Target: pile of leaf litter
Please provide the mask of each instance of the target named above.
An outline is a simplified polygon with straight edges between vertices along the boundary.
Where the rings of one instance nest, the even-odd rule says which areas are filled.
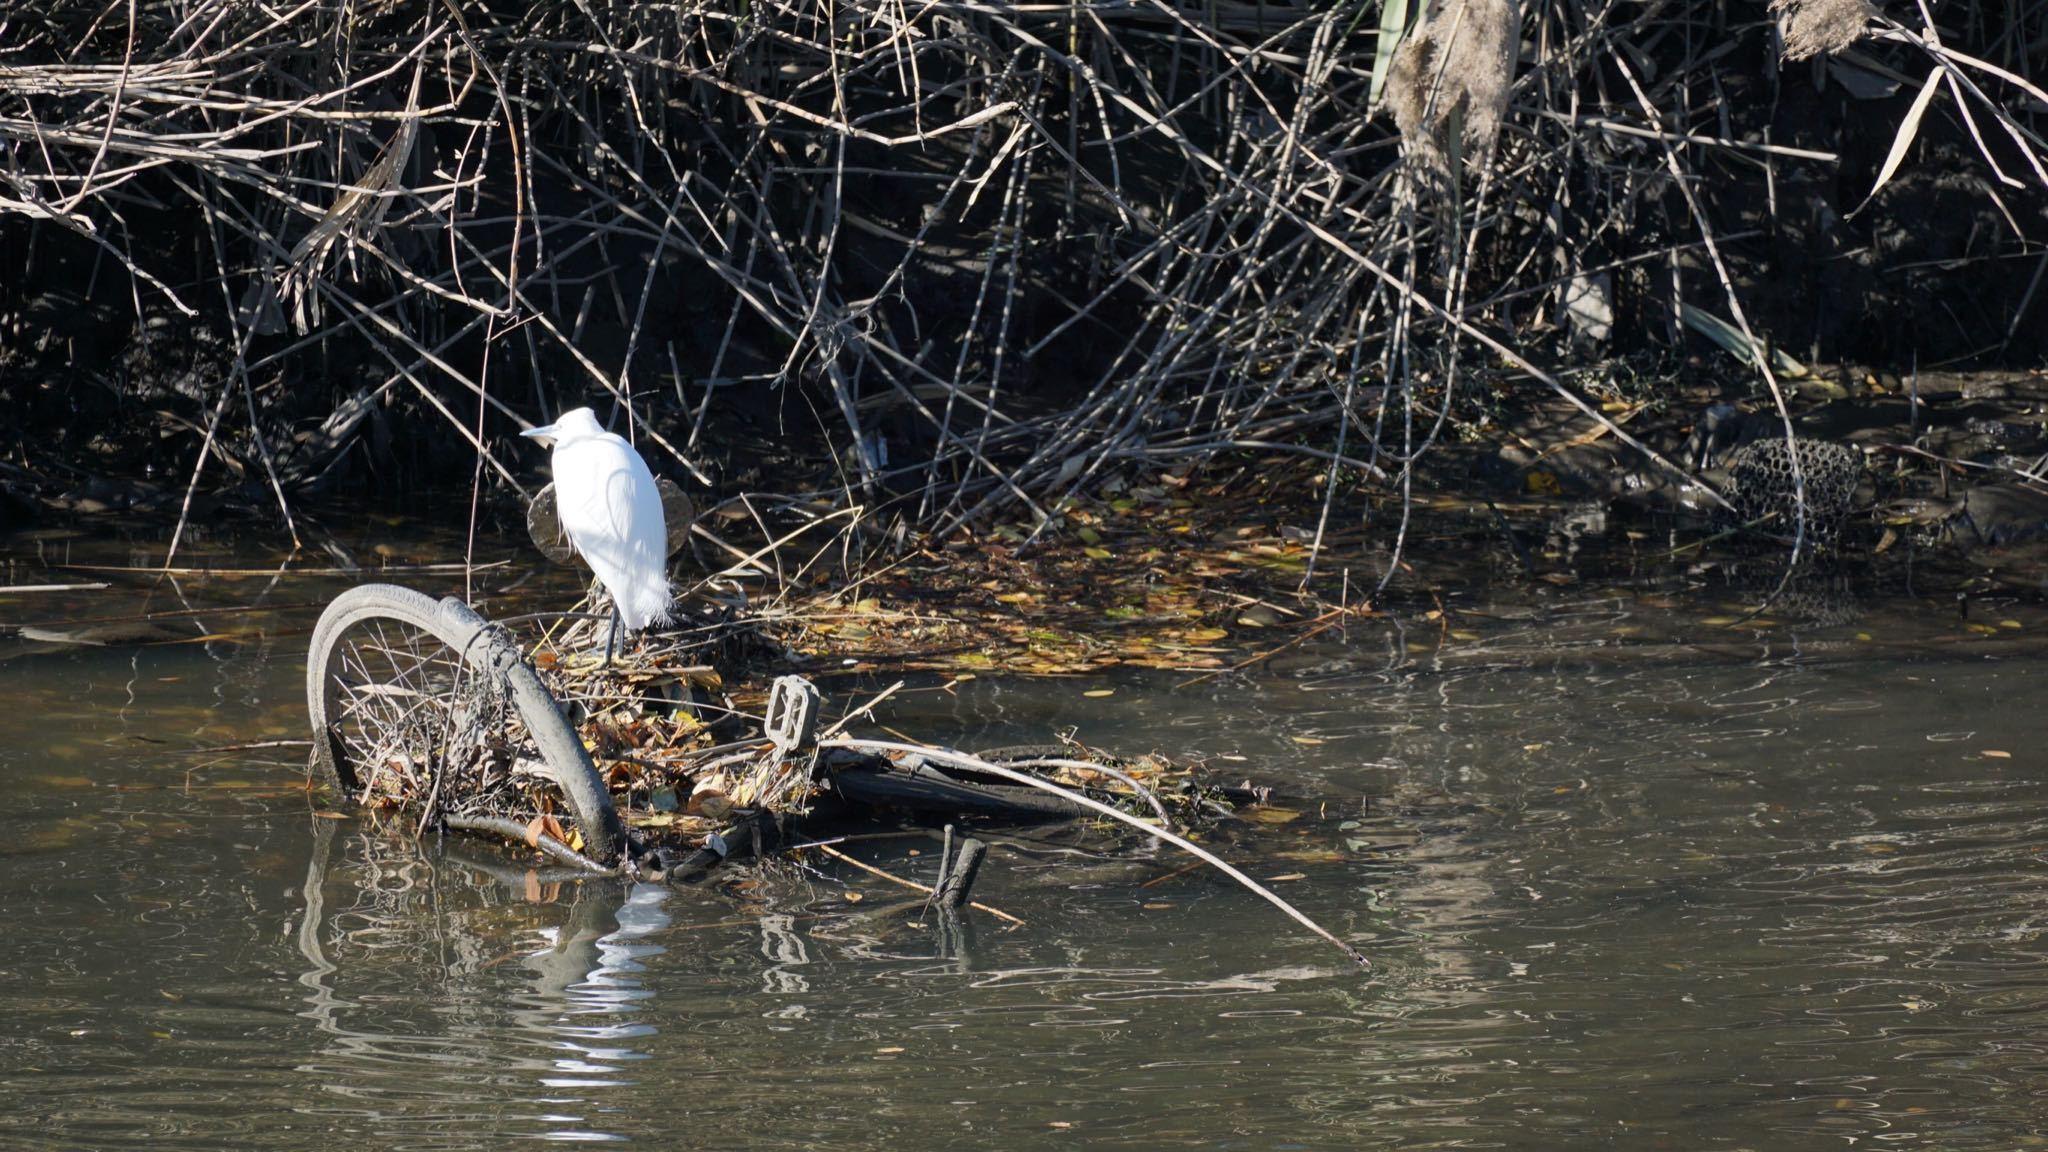
[[[710,850],[721,860],[737,848],[766,849],[795,835],[895,815],[935,820],[963,817],[1012,822],[1113,818],[1116,812],[1164,829],[1199,829],[1267,799],[1262,790],[1207,781],[1195,768],[1152,754],[1122,756],[1068,742],[967,756],[937,745],[906,744],[885,749],[839,736],[839,728],[873,709],[873,698],[836,727],[818,732],[814,689],[802,721],[776,717],[769,688],[757,682],[731,688],[716,656],[745,622],[713,605],[698,617],[685,611],[674,630],[651,632],[605,659],[605,623],[590,617],[554,617],[522,638],[526,657],[575,729],[633,842],[635,859],[673,860]],[[453,703],[419,723],[392,726],[370,758],[381,765],[355,801],[406,818],[421,831],[438,823],[517,837],[575,864],[582,836],[564,816],[551,774],[538,756],[515,708],[475,677],[439,682]],[[771,731],[776,725],[801,722],[801,734]]]
[[[458,668],[450,676],[416,663],[397,681],[357,684],[347,717],[375,737],[350,743],[351,758],[368,767],[357,802],[423,831],[436,827],[518,839],[584,874],[692,881],[733,859],[811,847],[878,872],[828,847],[852,822],[874,829],[878,814],[940,822],[967,817],[1013,824],[1107,818],[1190,854],[1250,890],[1366,968],[1365,956],[1190,836],[1268,797],[1258,788],[1205,783],[1193,769],[1154,755],[1121,759],[1074,744],[969,754],[933,744],[842,737],[838,729],[871,711],[894,687],[821,732],[819,691],[801,675],[777,678],[767,695],[727,692],[715,669],[695,661],[702,645],[660,633],[610,659],[583,622],[527,646],[524,656],[588,753],[605,796],[586,798],[558,752],[540,755],[570,733],[550,736],[525,728],[517,712],[543,724],[518,656],[498,639],[482,642],[505,660],[500,684]],[[970,836],[952,853],[953,824],[947,823],[944,881],[930,891],[945,909],[963,904],[986,847]],[[349,658],[365,666],[380,640],[349,649]],[[580,819],[566,827],[560,817],[572,796]],[[604,859],[584,856],[584,832]],[[389,713],[368,706],[396,699]]]

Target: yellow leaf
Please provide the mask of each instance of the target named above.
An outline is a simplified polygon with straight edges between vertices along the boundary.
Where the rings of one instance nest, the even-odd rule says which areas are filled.
[[[1321,738],[1310,736],[1297,735],[1290,738],[1293,742],[1304,745],[1314,746],[1326,745],[1327,741]]]
[[[1115,694],[1114,689],[1095,689],[1086,691],[1082,694],[1086,697],[1093,698],[1111,697]]]
[[[1033,595],[1028,592],[1013,592],[997,595],[996,600],[1001,603],[1010,604],[1018,604],[1027,603],[1034,599]]]
[[[1981,754],[1987,758],[2008,759],[2012,758],[2012,753],[2004,750],[1984,749]]]
[[[1269,877],[1266,882],[1273,883],[1295,881],[1306,879],[1306,873],[1295,872]]]
[[[1098,547],[1087,547],[1083,549],[1084,556],[1096,560],[1108,560],[1113,558],[1113,554],[1109,550]]]
[[[1256,806],[1246,810],[1247,817],[1256,822],[1268,824],[1283,824],[1291,822],[1301,815],[1300,811],[1269,806]]]

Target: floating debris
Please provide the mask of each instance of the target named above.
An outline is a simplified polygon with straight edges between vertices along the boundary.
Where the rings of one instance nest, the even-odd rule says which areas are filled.
[[[588,619],[543,629],[525,646],[454,598],[438,602],[406,589],[366,584],[337,597],[315,629],[308,674],[315,763],[339,798],[409,819],[417,833],[435,826],[493,834],[534,847],[571,866],[690,880],[733,858],[766,855],[816,823],[888,810],[920,817],[995,819],[1012,822],[1108,818],[1175,845],[1223,871],[1364,964],[1364,957],[1243,873],[1178,833],[1266,800],[1263,790],[1203,782],[1191,768],[1157,756],[1119,757],[1073,742],[969,754],[933,745],[853,739],[818,730],[819,693],[802,677],[784,676],[758,701],[729,692],[708,658],[722,628],[701,628],[693,640],[659,636],[605,663],[579,648]],[[944,895],[950,906],[965,902],[965,879]],[[757,702],[766,714],[755,726],[750,709]]]

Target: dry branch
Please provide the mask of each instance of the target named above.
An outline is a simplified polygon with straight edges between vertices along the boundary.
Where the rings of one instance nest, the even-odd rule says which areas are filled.
[[[1726,175],[1832,187],[1839,151],[1820,139],[1771,140],[1732,122],[1722,96],[1737,41],[1770,36],[1768,20],[1733,28],[1705,1],[1646,7],[1436,0],[1386,71],[1396,133],[1369,103],[1385,23],[1370,4],[1105,2],[1085,5],[766,0],[742,7],[704,3],[259,6],[143,0],[103,10],[0,0],[0,237],[69,236],[127,271],[137,312],[204,313],[237,363],[182,406],[198,458],[218,453],[278,488],[331,481],[352,442],[377,426],[360,408],[406,407],[517,485],[495,448],[523,419],[596,397],[631,410],[639,441],[664,469],[698,472],[730,406],[772,395],[781,429],[807,420],[830,446],[845,509],[900,500],[917,524],[941,530],[1019,511],[1043,527],[1063,496],[1121,466],[1195,461],[1252,447],[1320,453],[1359,484],[1405,493],[1472,373],[1457,351],[1475,341],[1554,388],[1549,338],[1573,280],[1600,268],[1635,277],[1650,319],[1698,296],[1716,306],[1777,241],[1751,219],[1709,222],[1730,251],[1700,262],[1694,213],[1722,213],[1711,186]],[[1788,55],[1827,52],[1865,36],[1854,54],[1948,94],[1990,173],[2038,200],[2048,183],[2041,88],[1992,43],[2041,44],[2048,13],[2018,13],[2002,28],[1905,28],[1855,0],[1777,0]],[[1493,189],[1399,212],[1399,150],[1426,185]],[[32,292],[0,269],[0,315]],[[1640,95],[1617,81],[1617,62],[1645,77]],[[503,349],[484,384],[485,340]],[[1991,344],[2017,329],[1990,316]]]

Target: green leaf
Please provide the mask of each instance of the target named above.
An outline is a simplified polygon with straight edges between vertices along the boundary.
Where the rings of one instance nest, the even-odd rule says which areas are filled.
[[[1409,0],[1383,0],[1369,88],[1368,107],[1377,107],[1393,58],[1411,25]]]
[[[1679,306],[1680,319],[1687,326],[1718,344],[1739,360],[1754,367],[1763,364],[1763,348],[1739,329],[1711,313],[1681,302]],[[1792,378],[1801,378],[1809,375],[1809,370],[1795,359],[1775,348],[1770,348],[1771,364],[1779,374]]]

